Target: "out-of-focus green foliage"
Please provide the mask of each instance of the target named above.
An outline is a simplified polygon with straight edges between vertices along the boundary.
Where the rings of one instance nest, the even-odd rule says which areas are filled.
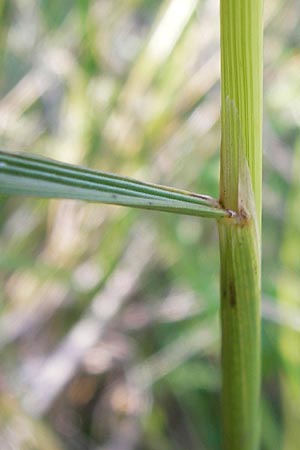
[[[51,449],[144,449],[220,449],[219,401],[218,254],[216,230],[208,220],[68,201],[0,198],[1,290],[0,344],[1,352],[1,449],[47,449],[47,440]],[[25,150],[67,162],[217,196],[219,173],[219,14],[216,2],[189,0],[150,1],[146,0],[51,1],[13,0],[0,3],[1,26],[0,145],[7,150]],[[300,311],[284,302],[289,277],[299,278],[299,266],[286,267],[286,259],[282,257],[289,225],[286,203],[291,189],[291,170],[296,139],[299,132],[299,18],[297,1],[265,0],[265,85],[263,239],[263,449],[280,448],[280,441],[288,429],[282,407],[280,378],[291,345],[279,346],[279,333],[291,329],[298,336]],[[296,250],[300,243],[290,237],[289,248]],[[29,436],[26,440],[15,436]]]

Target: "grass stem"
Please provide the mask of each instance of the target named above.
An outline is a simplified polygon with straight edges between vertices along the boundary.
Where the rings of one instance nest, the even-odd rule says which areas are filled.
[[[260,240],[261,217],[262,93],[262,0],[221,0],[221,69],[222,115],[221,171],[220,182],[220,202],[226,208],[235,210],[243,220],[236,224],[222,219],[219,224],[221,267],[221,313],[222,335],[222,404],[223,446],[225,450],[257,450],[259,445],[260,354]]]

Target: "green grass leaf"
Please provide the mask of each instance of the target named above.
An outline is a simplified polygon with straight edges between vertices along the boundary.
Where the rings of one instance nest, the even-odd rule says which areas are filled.
[[[218,201],[211,197],[163,186],[143,182],[109,173],[97,171],[27,154],[19,154],[0,151],[0,193],[8,195],[22,195],[46,198],[58,198],[73,199],[127,206],[145,209],[178,213],[196,216],[216,218],[230,217],[232,213],[221,208]]]

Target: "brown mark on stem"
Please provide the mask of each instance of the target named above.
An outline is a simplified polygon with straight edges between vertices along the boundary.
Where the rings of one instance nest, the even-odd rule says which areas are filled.
[[[246,226],[249,222],[251,218],[249,214],[243,206],[242,205],[239,212],[240,224],[242,227]]]
[[[235,284],[233,280],[231,279],[230,278],[228,287],[229,293],[229,298],[230,306],[233,308],[237,307],[236,306],[236,293]]]

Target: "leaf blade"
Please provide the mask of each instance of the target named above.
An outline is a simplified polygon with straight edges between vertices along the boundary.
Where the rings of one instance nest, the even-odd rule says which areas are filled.
[[[207,196],[167,187],[143,182],[113,174],[101,172],[48,159],[25,154],[17,154],[0,151],[0,193],[8,195],[23,195],[46,198],[60,198],[73,199],[119,205],[145,209],[178,213],[196,216],[215,218],[221,218],[230,216],[230,212],[221,208],[217,200]]]

